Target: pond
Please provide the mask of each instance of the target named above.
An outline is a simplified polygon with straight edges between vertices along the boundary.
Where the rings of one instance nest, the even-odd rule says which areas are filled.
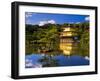
[[[67,66],[76,66],[89,65],[89,59],[90,58],[76,55],[69,56],[61,55],[54,55],[56,56],[52,55],[40,54],[33,54],[29,55],[26,55],[25,60],[25,68],[37,68],[48,67],[52,67]]]

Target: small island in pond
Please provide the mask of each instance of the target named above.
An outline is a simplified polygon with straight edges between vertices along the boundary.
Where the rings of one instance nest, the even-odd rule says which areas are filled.
[[[63,14],[58,14],[42,13],[38,13],[26,12],[25,15],[26,18],[25,23],[26,21],[25,28],[25,54],[26,52],[25,61],[25,67],[28,68],[33,68],[50,67],[69,66],[76,66],[85,65],[89,65],[89,16],[85,15],[81,15]]]

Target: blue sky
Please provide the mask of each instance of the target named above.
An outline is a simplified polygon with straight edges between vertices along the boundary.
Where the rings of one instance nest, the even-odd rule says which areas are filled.
[[[76,14],[72,15],[74,14],[59,14],[45,13],[40,13],[26,12],[25,15],[25,23],[28,24],[36,25],[36,24],[40,25],[38,24],[42,25],[47,23],[58,24],[71,23],[77,23],[89,21],[89,16],[87,15],[78,15],[80,14],[74,15]]]

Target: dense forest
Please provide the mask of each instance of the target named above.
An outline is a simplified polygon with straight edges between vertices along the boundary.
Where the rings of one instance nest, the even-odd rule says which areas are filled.
[[[66,27],[70,25],[67,23],[63,23],[65,24],[46,24],[42,26],[36,25],[30,25],[26,24],[26,28],[25,31],[26,29],[25,33],[26,33],[25,37],[26,39],[25,43],[26,47],[25,45],[26,51],[25,49],[26,53],[26,54],[30,54],[34,53],[36,54],[43,53],[58,54],[62,52],[63,51],[59,50],[60,36],[59,37],[60,33],[61,32],[63,31],[62,27]],[[70,24],[71,27],[77,27],[75,28],[78,33],[79,37],[79,39],[78,39],[80,43],[79,44],[79,54],[85,56],[89,56],[89,23],[87,22],[83,22],[85,23],[74,24]]]

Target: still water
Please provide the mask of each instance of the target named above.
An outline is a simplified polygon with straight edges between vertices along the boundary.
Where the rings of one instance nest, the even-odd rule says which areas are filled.
[[[33,54],[29,55],[26,55],[25,60],[25,68],[35,68],[48,67],[52,67],[67,66],[78,66],[85,65],[89,65],[89,59],[90,58],[76,55],[69,56],[61,55],[54,55],[56,56],[41,54]]]

